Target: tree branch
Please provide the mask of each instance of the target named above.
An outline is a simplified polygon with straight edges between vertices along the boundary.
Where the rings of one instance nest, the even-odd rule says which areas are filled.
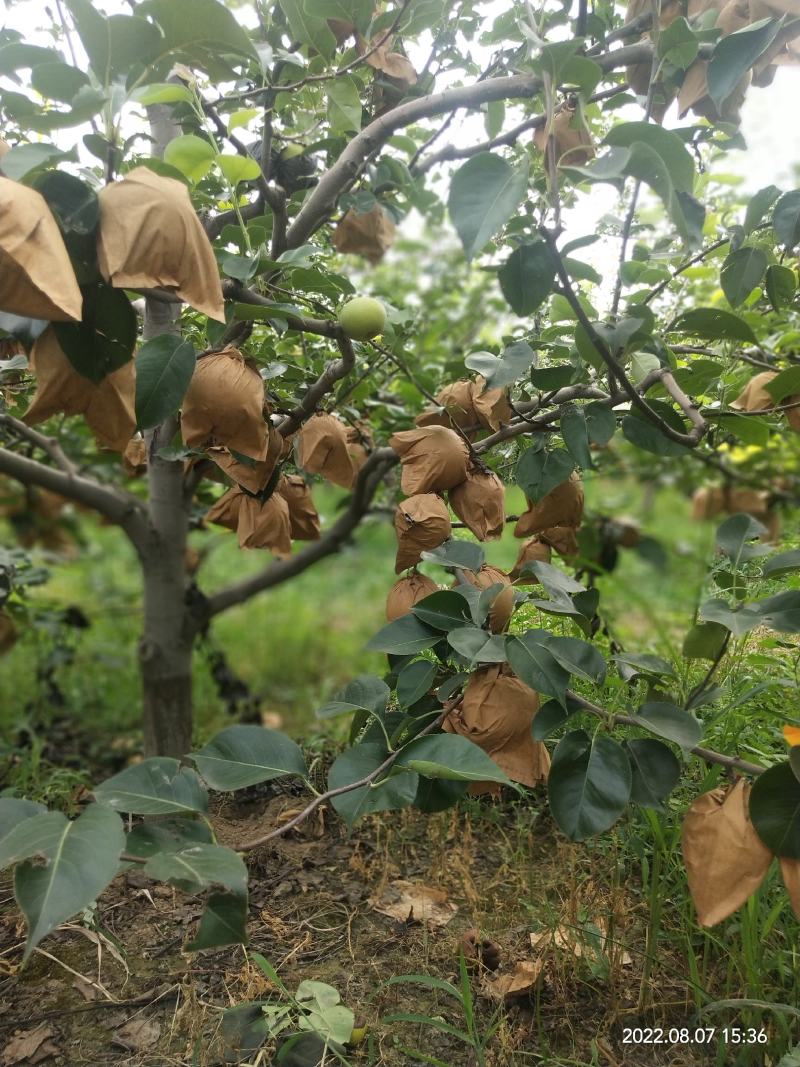
[[[307,391],[302,400],[286,417],[278,426],[280,432],[285,438],[291,434],[316,411],[318,405],[324,396],[331,392],[336,383],[345,377],[352,371],[355,361],[355,355],[350,339],[341,333],[335,338],[341,354],[341,358],[328,364],[322,374]]]
[[[287,560],[275,561],[254,575],[226,587],[207,598],[203,613],[207,619],[244,602],[257,593],[275,586],[302,573],[315,563],[339,551],[350,537],[368,511],[377,488],[385,475],[399,460],[391,448],[383,448],[373,452],[360,470],[348,508],[321,538]]]
[[[398,130],[426,118],[465,108],[474,108],[490,101],[531,98],[542,90],[542,78],[525,75],[514,75],[509,77],[495,78],[466,87],[458,87],[403,103],[375,120],[351,140],[334,165],[324,174],[289,228],[287,235],[287,248],[294,248],[305,242],[331,215],[340,196],[355,182],[367,160]],[[646,41],[593,57],[606,74],[634,63],[651,61],[653,53],[652,45]]]

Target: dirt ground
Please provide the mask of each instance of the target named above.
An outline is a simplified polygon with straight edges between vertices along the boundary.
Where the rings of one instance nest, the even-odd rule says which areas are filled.
[[[249,947],[267,957],[290,989],[309,977],[332,984],[368,1030],[364,1042],[346,1055],[353,1065],[385,1064],[391,1067],[426,1061],[466,1067],[479,1063],[467,1046],[425,1024],[385,1021],[398,1012],[438,1018],[463,1029],[465,1019],[452,998],[420,985],[383,985],[393,975],[418,973],[458,982],[458,951],[465,931],[475,927],[499,946],[499,976],[511,974],[519,961],[542,961],[540,978],[523,994],[499,1003],[483,992],[486,972],[471,975],[479,1030],[488,1035],[486,1066],[547,1064],[622,1067],[676,1067],[716,1062],[710,1049],[623,1044],[623,1026],[686,1026],[695,1012],[680,962],[662,952],[653,974],[644,978],[646,907],[634,878],[625,873],[612,839],[595,849],[567,844],[554,833],[543,798],[532,794],[522,801],[470,800],[466,806],[431,817],[408,811],[369,817],[349,836],[340,822],[327,815],[250,858]],[[74,921],[44,940],[26,968],[20,969],[24,924],[14,910],[8,881],[0,893],[0,1045],[2,1066],[37,1064],[82,1067],[249,1064],[269,1065],[275,1046],[241,1058],[223,1050],[222,1010],[270,996],[274,989],[241,948],[189,955],[180,951],[198,921],[203,902],[151,883],[134,870],[118,878],[87,923]],[[220,842],[233,844],[286,819],[298,805],[296,795],[266,792],[243,803],[223,802],[213,818]],[[372,904],[398,879],[443,890],[456,910],[447,925],[397,921],[377,912]]]

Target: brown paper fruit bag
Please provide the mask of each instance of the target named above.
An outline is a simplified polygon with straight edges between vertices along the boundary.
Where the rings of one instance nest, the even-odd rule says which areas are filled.
[[[758,411],[772,411],[778,404],[767,390],[766,386],[777,376],[777,372],[765,371],[754,376],[747,384],[741,393],[731,404],[732,408],[749,412]],[[784,413],[791,428],[796,432],[800,432],[800,406],[793,408],[788,408]],[[786,396],[780,403],[781,405],[799,403],[800,395]]]
[[[550,136],[554,140],[556,161],[560,165],[580,166],[585,164],[596,155],[592,137],[582,120],[576,119],[577,111],[564,104],[554,115]],[[534,131],[534,143],[543,153],[547,151],[548,139],[544,125]]]
[[[96,384],[81,375],[76,371],[59,345],[53,328],[49,327],[38,338],[30,354],[30,368],[36,377],[36,390],[30,405],[22,419],[29,425],[36,425],[57,414],[82,415],[102,446],[123,453],[135,430],[135,361],[131,360]]]
[[[183,439],[189,447],[204,448],[215,445],[222,445],[255,460],[265,460],[268,446],[268,426],[264,418],[264,384],[257,370],[248,364],[237,348],[229,346],[219,352],[205,356],[198,360],[182,405],[181,424]]]
[[[546,781],[549,772],[550,760],[546,747],[531,737],[531,724],[540,704],[538,695],[513,674],[507,664],[491,665],[473,673],[466,687],[461,705],[449,713],[443,724],[443,730],[460,734],[481,747],[511,779],[528,786]],[[477,783],[469,789],[474,793],[496,792],[500,789],[493,783]]]
[[[497,475],[492,472],[469,472],[465,481],[453,488],[448,494],[449,504],[459,518],[479,541],[494,540],[500,538],[503,534],[505,522],[505,510],[504,505],[505,495],[503,483]]]
[[[456,426],[464,430],[475,429],[480,422],[474,405],[474,382],[464,379],[443,387],[434,397],[444,411],[431,410],[425,411],[416,417],[415,422],[418,427],[440,426],[449,427]]]
[[[272,477],[284,451],[285,442],[282,436],[274,426],[268,424],[267,432],[268,436],[266,457],[262,460],[250,460],[246,462],[236,458],[227,448],[208,448],[207,456],[232,480],[252,494],[257,494],[263,491]]]
[[[438,492],[452,488],[465,480],[469,461],[469,451],[467,445],[458,433],[446,427],[433,426],[395,433],[389,440],[389,445],[400,458],[402,468],[401,485],[403,492],[410,496],[422,493]]]
[[[286,499],[278,493],[273,493],[264,503],[249,494],[243,494],[238,510],[237,536],[240,548],[267,549],[280,558],[288,558],[291,554],[291,528],[288,505]]]
[[[529,503],[528,510],[521,515],[515,527],[514,536],[520,538],[539,533],[543,530],[558,526],[566,526],[576,528],[580,525],[583,517],[584,501],[583,485],[577,475],[573,473],[570,479],[558,485],[541,499],[538,503]]]
[[[499,430],[502,425],[510,422],[513,414],[509,404],[506,390],[499,388],[486,388],[486,381],[482,376],[478,375],[473,386],[473,403],[478,420],[485,429],[493,431]]]
[[[123,452],[122,459],[124,470],[129,477],[142,477],[147,471],[147,448],[144,440],[140,435],[130,439]]]
[[[371,210],[363,213],[358,213],[354,208],[350,208],[335,228],[332,237],[333,244],[338,252],[364,255],[372,265],[378,264],[394,242],[396,229],[393,221],[389,215],[378,203]]]
[[[309,419],[298,432],[296,449],[298,465],[309,473],[321,475],[325,480],[344,488],[350,488],[354,482],[355,471],[348,447],[346,429],[342,422],[332,415],[320,414]]]
[[[408,613],[416,603],[435,592],[440,591],[438,585],[428,577],[418,573],[414,573],[406,577],[399,579],[392,587],[387,595],[386,608],[386,618],[390,622]]]
[[[552,551],[550,545],[546,544],[536,536],[524,542],[520,549],[514,566],[510,573],[510,577],[518,584],[528,584],[533,585],[538,584],[538,580],[532,572],[521,573],[526,564],[533,562],[551,563]]]
[[[565,559],[570,560],[579,555],[579,547],[576,529],[570,526],[556,526],[542,530],[539,536],[542,542],[553,549],[558,555]]]
[[[354,473],[354,481],[358,473],[366,462],[369,456],[368,446],[372,445],[373,439],[370,427],[365,423],[361,422],[354,426],[347,426],[346,431],[347,448],[351,459]]]
[[[463,570],[459,572],[464,581],[479,589],[484,590],[498,584],[504,587],[493,600],[489,612],[489,622],[490,630],[495,634],[504,632],[507,627],[514,610],[514,589],[512,585],[510,576],[498,568],[488,565],[483,565],[478,572]],[[457,579],[454,589],[460,584]]]
[[[98,257],[101,274],[112,286],[120,288],[162,288],[174,293],[197,310],[220,322],[225,322],[224,303],[217,263],[210,243],[192,205],[186,186],[177,180],[159,175],[146,167],[136,167],[120,180],[109,184],[98,192],[100,210]]]
[[[302,476],[296,475],[282,476],[275,491],[284,498],[287,503],[290,523],[291,538],[295,540],[313,541],[319,539],[321,530],[319,515],[313,501],[311,491]]]
[[[766,874],[773,857],[758,835],[750,819],[748,807],[751,784],[742,779],[727,790],[719,788],[703,794],[694,801],[683,820],[682,845],[690,890],[700,925],[713,926],[731,915],[758,889]]]
[[[402,502],[396,509],[394,523],[398,544],[395,569],[398,573],[420,562],[422,552],[436,548],[451,536],[451,524],[448,509],[443,500],[435,494],[422,494],[410,497]]]
[[[236,485],[229,490],[213,504],[204,517],[206,523],[213,523],[235,531],[238,526],[239,512],[241,504],[246,494]]]
[[[54,321],[80,320],[82,315],[82,296],[58,226],[44,198],[35,190],[4,177],[0,177],[0,310],[16,315]]]

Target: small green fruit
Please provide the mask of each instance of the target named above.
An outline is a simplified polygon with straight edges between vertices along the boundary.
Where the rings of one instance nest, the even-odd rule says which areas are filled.
[[[356,297],[345,304],[339,312],[339,322],[345,334],[353,340],[362,341],[370,340],[383,332],[387,318],[385,306],[378,300],[368,297]]]
[[[289,144],[282,150],[280,158],[285,161],[303,154],[305,150],[304,146],[297,144]]]

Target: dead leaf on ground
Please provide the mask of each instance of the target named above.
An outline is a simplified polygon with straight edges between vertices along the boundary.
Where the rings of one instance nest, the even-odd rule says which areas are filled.
[[[523,960],[516,963],[513,973],[499,976],[492,978],[484,977],[481,986],[481,993],[490,999],[501,1001],[505,1001],[530,997],[533,993],[542,973],[544,962],[540,959],[535,960]]]
[[[158,1021],[143,1018],[131,1020],[114,1033],[113,1040],[114,1044],[119,1045],[133,1052],[141,1051],[152,1047],[159,1039],[161,1032],[161,1025]]]
[[[86,1002],[93,1002],[97,1000],[99,996],[99,990],[89,982],[80,977],[76,977],[71,985],[83,998]]]
[[[380,897],[371,899],[371,904],[376,912],[406,924],[417,923],[425,923],[433,927],[443,927],[450,922],[458,910],[456,905],[448,901],[447,890],[415,884],[402,880],[398,880],[389,884]]]
[[[60,1050],[51,1039],[56,1036],[55,1030],[47,1023],[43,1023],[35,1028],[15,1035],[10,1039],[3,1052],[2,1064],[6,1067],[17,1064],[38,1064],[50,1057],[60,1055]]]
[[[553,929],[530,933],[530,943],[535,952],[542,954],[550,948],[572,953],[576,958],[583,958],[587,953],[593,954],[593,947],[587,943],[585,928],[576,929],[560,925]],[[603,952],[608,955],[612,955],[622,947],[607,942],[607,925],[604,919],[592,920],[592,925],[598,930],[603,943]],[[621,949],[619,961],[622,966],[631,966],[632,958],[626,950]]]

